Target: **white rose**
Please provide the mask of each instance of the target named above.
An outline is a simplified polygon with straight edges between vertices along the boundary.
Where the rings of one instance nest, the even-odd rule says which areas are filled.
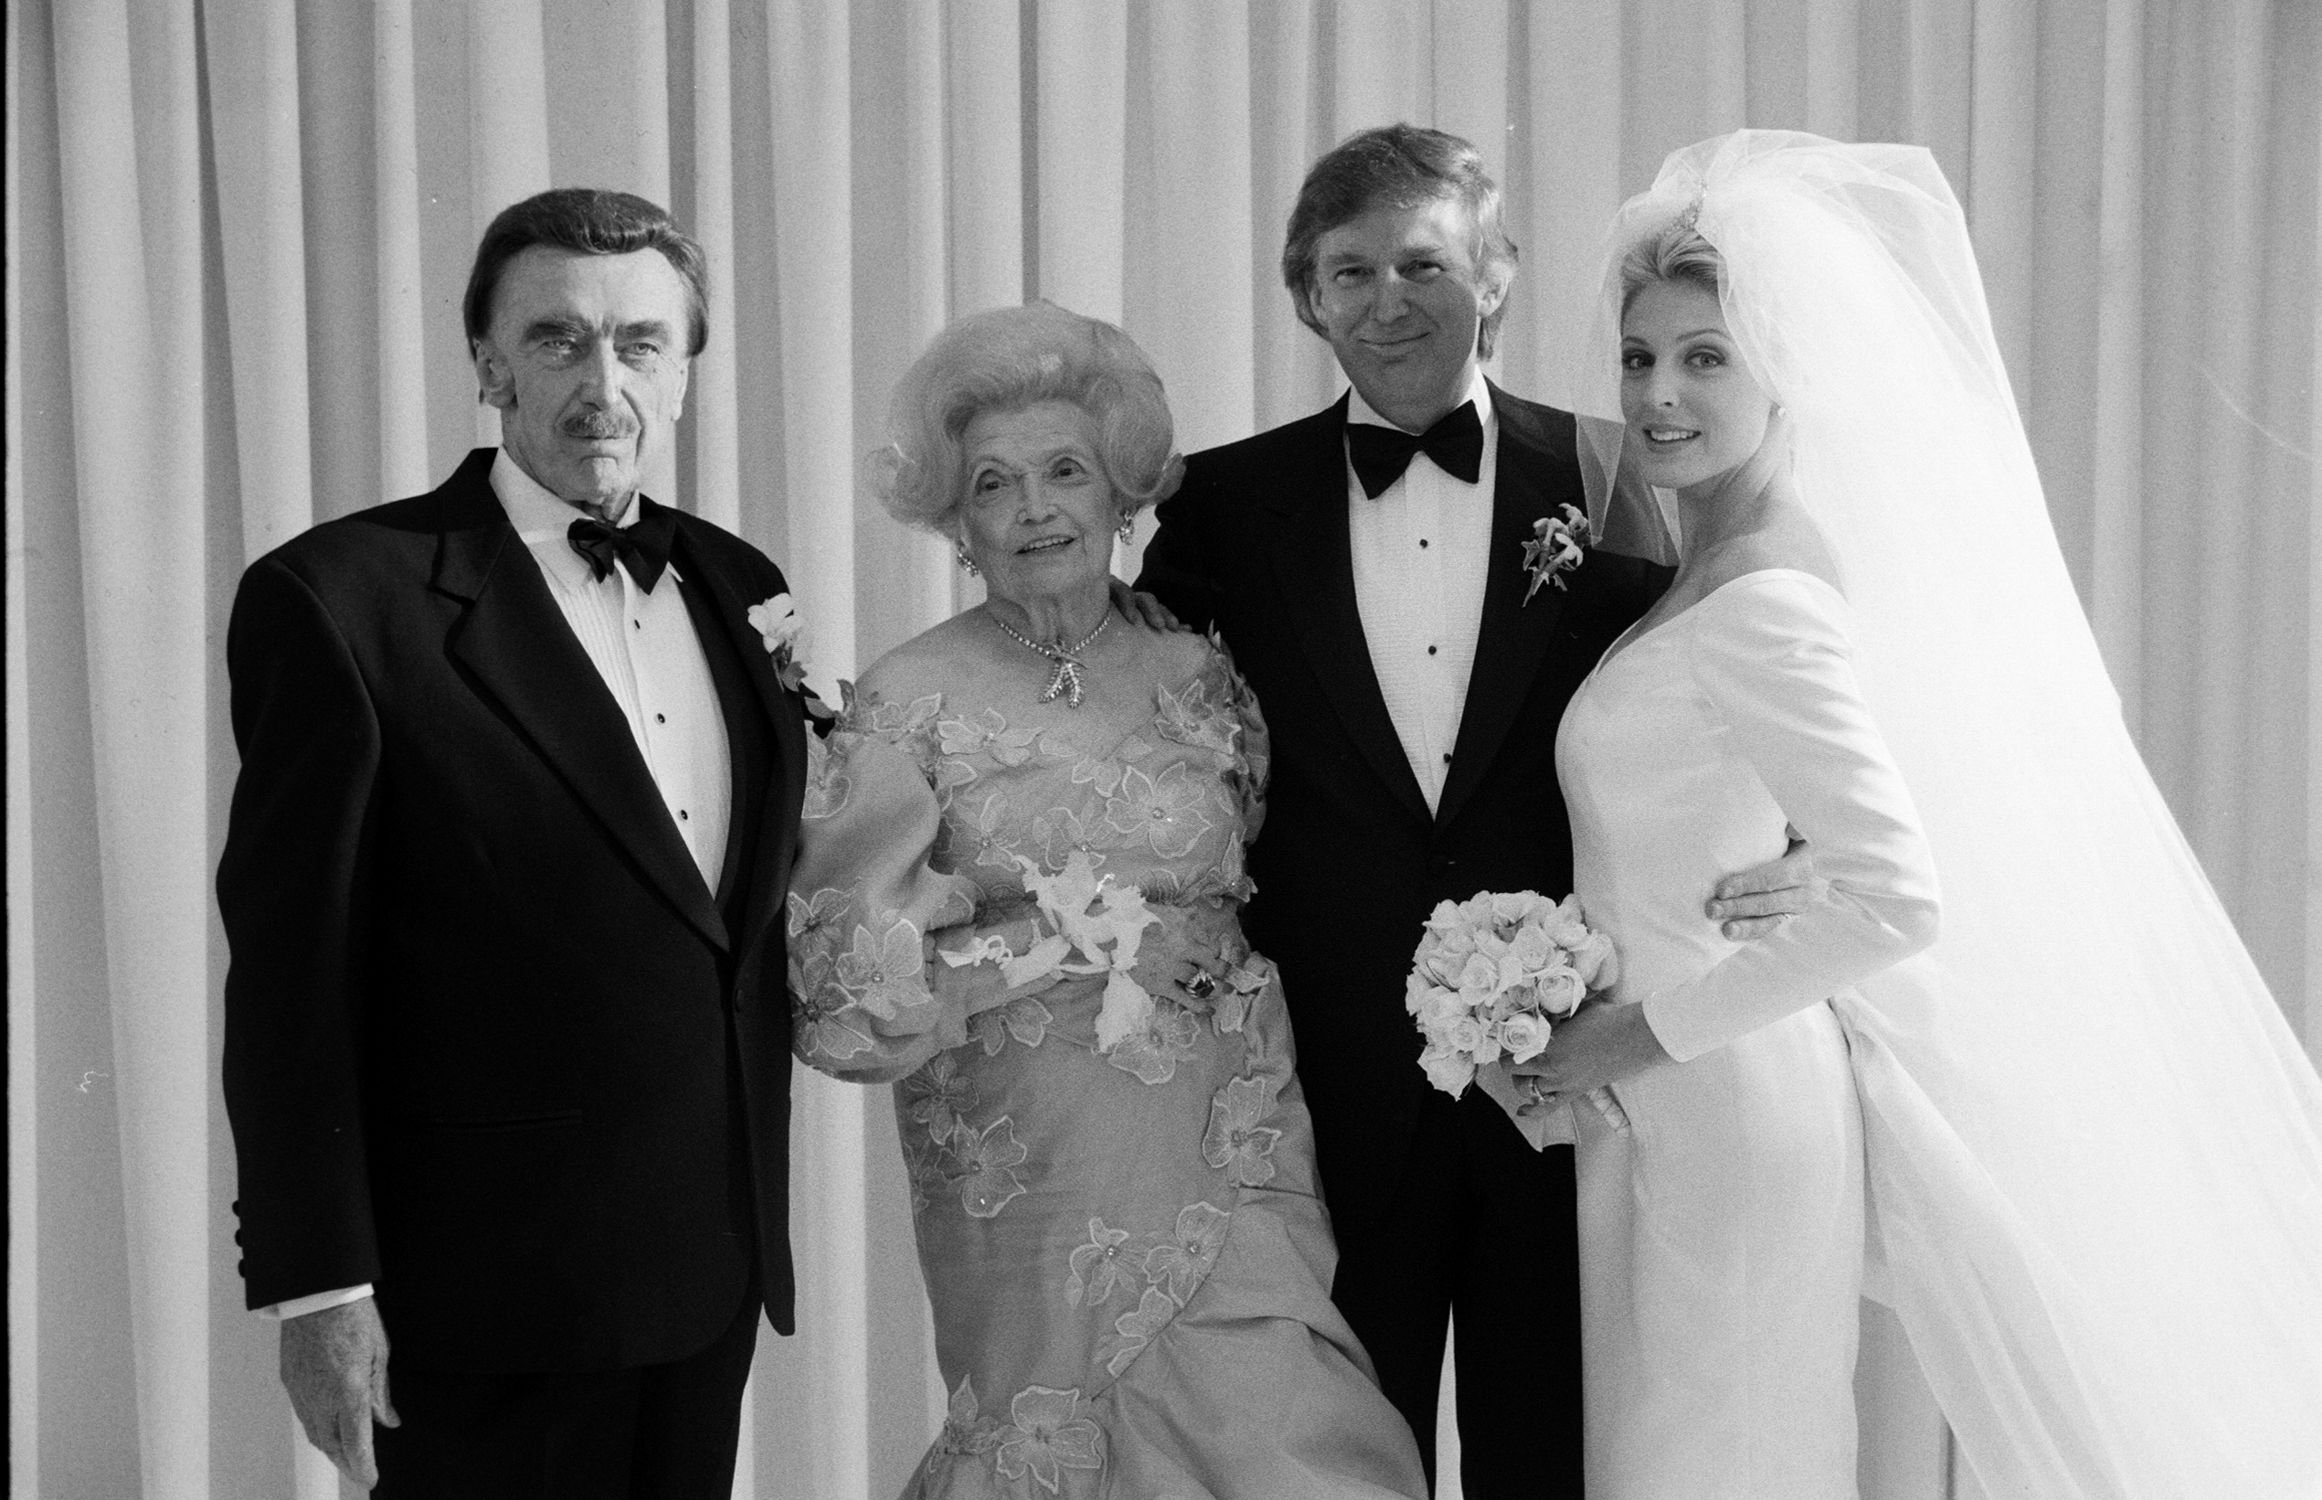
[[[1437,1088],[1456,1097],[1465,1090],[1474,1077],[1475,1065],[1461,1057],[1430,1047],[1421,1054],[1420,1063],[1430,1082]]]
[[[1527,925],[1516,932],[1509,942],[1509,958],[1515,961],[1526,973],[1535,973],[1547,968],[1554,956],[1554,946],[1545,932],[1535,925]]]
[[[1422,1018],[1424,1025],[1447,1026],[1468,1014],[1468,1007],[1457,992],[1439,985],[1430,988]]]
[[[1522,921],[1530,914],[1533,902],[1537,899],[1535,893],[1527,891],[1496,893],[1489,897],[1494,921],[1513,924]]]
[[[1552,1028],[1546,1018],[1524,1011],[1510,1017],[1500,1024],[1500,1039],[1511,1060],[1516,1063],[1528,1062],[1541,1053],[1550,1039]]]
[[[766,649],[770,653],[776,653],[793,642],[805,625],[788,592],[773,596],[761,604],[750,606],[747,612],[748,623],[760,632]]]
[[[1571,967],[1560,966],[1538,977],[1533,985],[1539,1008],[1548,1014],[1562,1016],[1571,1014],[1586,996],[1586,987]]]
[[[1455,968],[1457,963],[1475,951],[1474,935],[1463,926],[1444,932],[1435,953],[1436,960],[1449,960]]]
[[[1582,979],[1593,990],[1604,990],[1618,982],[1619,970],[1616,951],[1610,938],[1602,933],[1592,933],[1574,954],[1574,964]]]
[[[1544,914],[1544,925],[1548,935],[1558,946],[1568,949],[1578,948],[1590,934],[1578,895],[1571,895],[1556,904],[1551,912]]]

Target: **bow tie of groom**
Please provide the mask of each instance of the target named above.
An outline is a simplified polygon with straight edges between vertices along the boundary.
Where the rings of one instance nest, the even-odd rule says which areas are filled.
[[[617,560],[626,560],[630,575],[645,593],[650,594],[668,563],[675,536],[674,514],[666,509],[654,509],[628,528],[618,528],[591,517],[576,518],[567,529],[567,538],[574,551],[587,562],[594,578],[600,582],[609,576]]]
[[[1350,460],[1367,498],[1375,499],[1404,474],[1414,454],[1423,451],[1445,473],[1471,484],[1478,482],[1483,445],[1482,425],[1473,400],[1461,404],[1420,435],[1367,423],[1350,423],[1346,429]]]

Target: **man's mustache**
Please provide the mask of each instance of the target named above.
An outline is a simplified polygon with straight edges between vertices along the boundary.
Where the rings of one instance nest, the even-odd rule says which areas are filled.
[[[584,440],[605,440],[627,438],[635,435],[637,429],[619,417],[611,414],[597,413],[579,415],[565,419],[560,425],[560,429],[567,437]]]

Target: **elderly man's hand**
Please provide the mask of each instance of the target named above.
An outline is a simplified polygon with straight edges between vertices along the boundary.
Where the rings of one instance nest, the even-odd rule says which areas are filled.
[[[1186,631],[1187,627],[1152,594],[1135,591],[1128,583],[1114,577],[1109,584],[1113,604],[1116,610],[1132,623],[1156,632],[1169,633]]]
[[[308,1439],[356,1484],[368,1489],[378,1482],[372,1426],[374,1419],[390,1427],[401,1425],[388,1397],[388,1341],[374,1298],[366,1297],[350,1303],[282,1320],[280,1375]]]
[[[1707,916],[1720,924],[1723,935],[1733,941],[1750,941],[1774,931],[1785,918],[1802,913],[1821,896],[1825,884],[1814,875],[1811,847],[1793,833],[1786,854],[1771,862],[1721,880],[1706,908]]]

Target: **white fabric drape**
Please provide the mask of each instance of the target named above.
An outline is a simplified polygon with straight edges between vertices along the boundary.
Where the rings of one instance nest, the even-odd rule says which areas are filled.
[[[507,201],[557,183],[617,185],[666,202],[710,250],[713,328],[675,460],[654,487],[766,547],[798,583],[817,669],[845,675],[969,598],[939,547],[860,505],[854,459],[879,439],[888,386],[952,314],[1041,294],[1125,323],[1162,369],[1189,450],[1301,414],[1335,391],[1327,348],[1293,321],[1276,269],[1281,228],[1305,163],[1352,128],[1405,117],[1469,135],[1503,181],[1523,258],[1497,372],[1511,388],[1552,401],[1605,221],[1672,147],[1744,124],[1927,144],[1963,194],[2060,536],[2145,755],[2295,1027],[2322,1052],[2322,491],[2312,458],[2322,430],[2322,14],[2262,0],[369,0],[28,0],[7,8],[7,606],[11,1480],[13,1495],[328,1496],[334,1483],[294,1433],[274,1376],[273,1331],[240,1309],[228,1145],[215,1082],[222,949],[208,889],[233,773],[219,638],[240,567],[311,522],[428,487],[496,429],[465,360],[457,303],[477,233]],[[802,1079],[793,1221],[803,1265],[800,1337],[762,1341],[739,1493],[781,1500],[892,1494],[940,1415],[885,1096]],[[1943,1495],[1941,1439],[1889,1328],[1874,1323],[1866,1494]]]

